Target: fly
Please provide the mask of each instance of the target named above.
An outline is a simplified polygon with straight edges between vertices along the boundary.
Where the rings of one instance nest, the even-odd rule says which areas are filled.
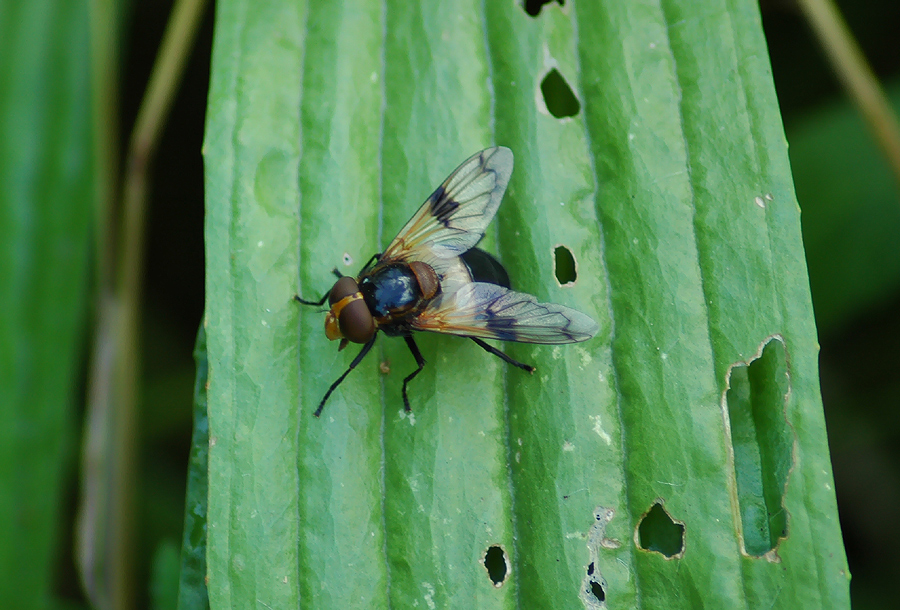
[[[513,153],[506,147],[484,149],[464,162],[438,187],[382,253],[373,255],[355,279],[333,270],[338,279],[331,290],[318,301],[308,301],[295,294],[294,299],[305,305],[322,306],[327,299],[330,307],[325,319],[325,333],[330,340],[340,340],[339,351],[350,342],[364,345],[345,372],[328,389],[313,415],[318,417],[331,394],[372,349],[379,330],[390,336],[403,336],[417,364],[417,369],[403,379],[402,394],[406,412],[411,410],[406,386],[424,368],[425,362],[413,337],[413,331],[427,331],[468,337],[486,351],[531,374],[536,368],[515,360],[482,340],[486,339],[541,344],[564,344],[588,340],[598,332],[598,324],[585,314],[557,304],[538,302],[534,296],[511,290],[508,275],[500,263],[489,254],[475,247],[498,209],[513,171]]]

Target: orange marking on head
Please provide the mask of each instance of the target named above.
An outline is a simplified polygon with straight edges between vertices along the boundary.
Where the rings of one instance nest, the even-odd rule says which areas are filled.
[[[326,316],[325,323],[325,330],[327,338],[331,340],[335,340],[343,338],[338,321],[342,310],[352,302],[363,299],[362,293],[358,291],[353,294],[347,296],[341,299],[332,305],[330,310]]]

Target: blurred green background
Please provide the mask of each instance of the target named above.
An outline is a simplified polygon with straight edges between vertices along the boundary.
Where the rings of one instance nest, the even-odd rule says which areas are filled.
[[[894,551],[900,544],[896,507],[900,502],[900,356],[900,188],[864,125],[842,91],[810,31],[792,1],[762,1],[762,15],[793,166],[821,347],[821,379],[844,540],[852,574],[851,593],[856,609],[894,607],[894,583],[900,581],[900,564]],[[165,607],[177,585],[177,574],[164,567],[177,560],[183,516],[186,467],[190,443],[193,372],[192,350],[203,308],[203,173],[201,150],[212,38],[212,12],[208,11],[169,120],[153,170],[150,197],[142,334],[143,340],[138,501],[139,582],[136,586],[141,607]],[[134,2],[125,24],[121,74],[121,150],[125,147],[171,7],[170,1]],[[897,49],[900,5],[896,0],[844,0],[838,3],[875,71],[888,88],[895,109],[900,109],[900,54]],[[78,451],[72,449],[64,487],[65,521],[59,525],[55,590],[63,608],[84,606],[73,563],[73,515],[78,487]],[[88,341],[75,395],[83,403]]]

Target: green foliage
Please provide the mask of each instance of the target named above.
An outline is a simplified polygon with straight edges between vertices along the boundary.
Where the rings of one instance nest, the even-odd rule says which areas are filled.
[[[790,133],[792,166],[802,209],[804,243],[810,264],[810,284],[816,299],[816,317],[821,335],[834,330],[889,298],[900,286],[900,258],[897,247],[900,230],[900,192],[895,178],[855,108],[848,103],[828,105],[797,122]],[[900,111],[900,85],[895,84],[890,93],[895,110]]]
[[[0,597],[5,608],[48,608],[51,603],[67,480],[74,456],[76,381],[81,362],[90,262],[89,227],[92,219],[93,171],[90,112],[88,7],[86,2],[5,2],[0,9],[0,248],[0,504]]]
[[[179,575],[180,571],[179,548],[172,540],[161,543],[153,556],[150,581],[150,607],[154,610],[169,610],[176,607]]]
[[[855,609],[892,607],[895,595],[893,584],[900,578],[900,564],[893,559],[900,541],[900,528],[892,526],[893,507],[897,505],[897,439],[900,428],[900,377],[897,373],[897,347],[900,343],[900,186],[851,102],[845,99],[826,103],[786,125],[798,197],[802,210],[803,235],[822,351],[820,361],[831,454],[845,542],[856,553],[847,557],[854,568],[851,595]],[[895,81],[888,91],[895,109],[900,109],[900,82]],[[899,15],[900,5],[891,5]]]
[[[211,607],[362,607],[569,608],[609,601],[610,607],[848,607],[848,576],[839,529],[818,386],[815,331],[788,159],[756,6],[748,2],[669,2],[654,7],[629,3],[548,5],[534,18],[515,3],[297,3],[273,1],[219,3],[206,140],[207,321],[209,365],[208,579]],[[499,254],[518,288],[592,314],[602,328],[595,340],[571,347],[504,345],[515,358],[538,365],[533,377],[507,368],[468,342],[436,335],[421,338],[428,367],[411,385],[412,416],[403,414],[399,387],[414,365],[402,342],[388,339],[340,386],[317,421],[311,414],[325,390],[354,357],[355,348],[340,353],[322,336],[322,315],[291,302],[295,290],[312,299],[330,287],[331,267],[352,274],[390,239],[440,180],[469,154],[494,143],[511,147],[517,169],[485,247]],[[791,374],[788,397],[763,401],[762,437],[780,416],[790,424],[792,468],[781,500],[787,515],[787,537],[766,556],[744,548],[741,519],[745,488],[737,483],[726,392],[733,365],[751,362],[774,335],[785,343],[779,370]],[[635,529],[656,502],[684,529],[683,551],[669,559],[635,544]],[[578,115],[560,119],[549,112],[539,83],[554,68],[580,101]],[[496,588],[482,562],[491,545],[505,549],[512,570]],[[564,288],[554,278],[554,252],[560,244],[573,252],[577,280]],[[781,463],[760,457],[765,506],[778,506],[777,485]]]

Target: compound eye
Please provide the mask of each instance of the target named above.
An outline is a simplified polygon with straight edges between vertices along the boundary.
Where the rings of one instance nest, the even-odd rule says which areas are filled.
[[[341,299],[359,292],[359,288],[355,279],[351,277],[345,276],[339,279],[334,285],[329,295],[329,304],[333,305],[341,300]]]
[[[355,343],[367,343],[375,333],[376,329],[374,320],[372,315],[363,299],[358,299],[347,304],[340,313],[339,320],[340,328],[341,332],[345,338]]]

